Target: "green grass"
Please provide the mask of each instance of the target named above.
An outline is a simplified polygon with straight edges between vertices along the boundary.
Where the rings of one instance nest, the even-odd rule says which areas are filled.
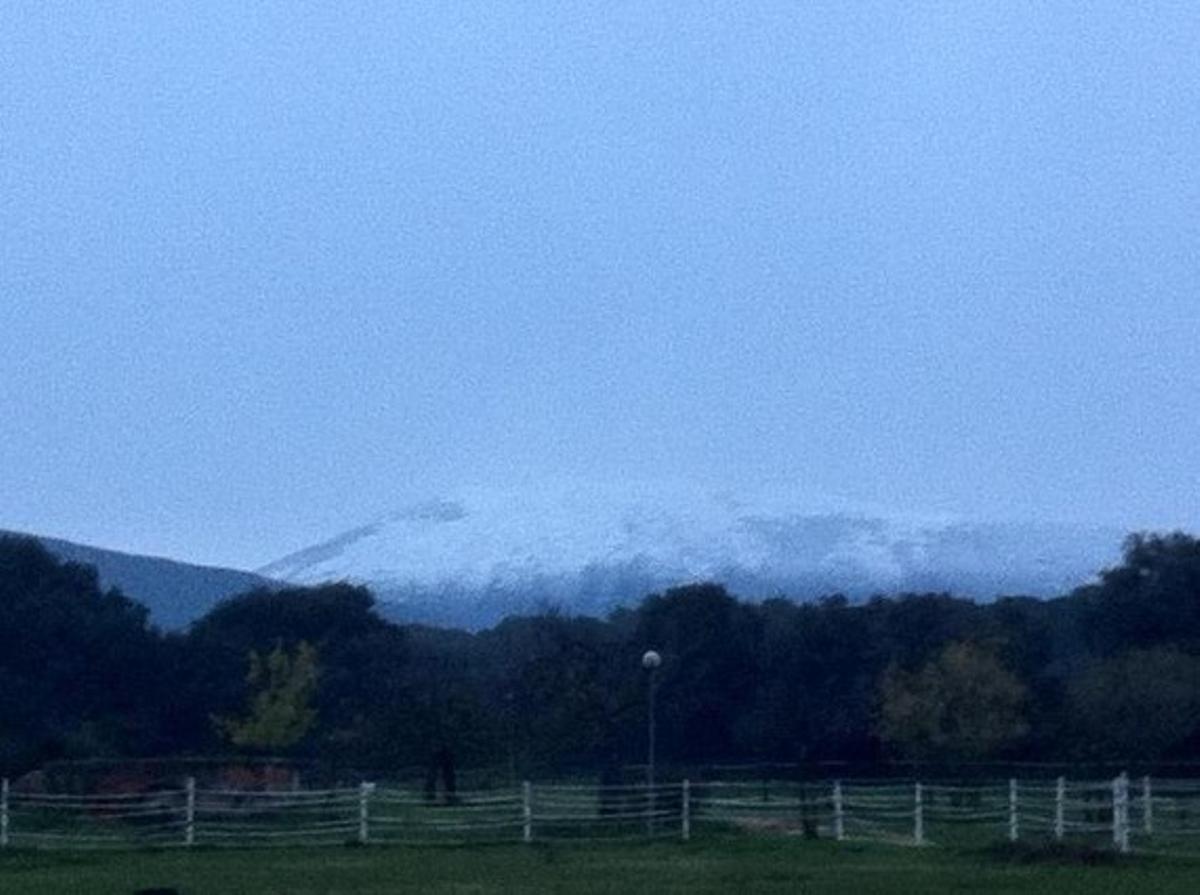
[[[176,887],[182,894],[327,895],[331,893],[454,893],[628,893],[633,892],[813,895],[895,893],[1045,893],[1049,895],[1194,894],[1200,885],[1200,858],[1155,856],[1090,862],[1088,856],[1059,851],[963,851],[801,841],[793,837],[711,837],[690,843],[414,848],[392,847],[258,850],[126,851],[86,853],[47,853],[11,851],[0,855],[0,891],[6,895],[56,894],[127,895],[142,887]]]

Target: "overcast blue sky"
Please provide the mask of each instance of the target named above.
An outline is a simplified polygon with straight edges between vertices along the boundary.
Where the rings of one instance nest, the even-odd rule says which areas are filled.
[[[1132,527],[1200,524],[1200,16],[1195,3],[909,3],[555,2],[63,4],[12,1],[0,13],[0,525],[201,561],[255,566],[421,494],[486,479],[683,475],[721,483],[784,477],[818,490],[895,506],[1010,518],[1090,519]]]

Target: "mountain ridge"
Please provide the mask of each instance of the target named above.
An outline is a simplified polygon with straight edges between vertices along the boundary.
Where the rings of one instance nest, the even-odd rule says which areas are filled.
[[[181,629],[203,615],[223,600],[259,587],[278,587],[277,583],[247,571],[190,563],[162,557],[144,555],[81,544],[67,540],[20,532],[0,530],[0,537],[33,538],[64,561],[80,563],[95,567],[102,589],[115,588],[148,608],[152,623],[164,629]]]
[[[878,593],[948,591],[982,600],[1010,594],[1046,597],[1064,593],[1092,579],[1103,568],[1119,560],[1124,533],[1110,527],[1062,523],[973,520],[949,514],[906,513],[778,488],[752,492],[678,485],[559,483],[535,489],[478,485],[413,503],[261,567],[256,573],[302,585],[342,579],[372,586],[389,614],[414,621],[484,626],[507,614],[553,605],[573,612],[602,613],[669,586],[700,580],[720,581],[741,596],[753,599],[777,596],[805,599],[839,592],[859,598]]]

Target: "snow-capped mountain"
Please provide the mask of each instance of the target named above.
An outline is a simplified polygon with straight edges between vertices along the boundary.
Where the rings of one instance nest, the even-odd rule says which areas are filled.
[[[534,488],[474,487],[406,507],[262,567],[257,574],[298,584],[348,579],[371,585],[393,615],[425,621],[477,626],[492,623],[508,613],[555,605],[571,612],[601,612],[620,604],[632,604],[649,592],[689,581],[716,579],[744,598],[784,595],[804,599],[836,592],[852,595],[940,590],[986,599],[1002,594],[1052,595],[1066,592],[1118,560],[1123,532],[1108,528],[1061,524],[972,521],[948,515],[903,514],[780,488],[731,491],[664,483],[600,484],[572,482]]]

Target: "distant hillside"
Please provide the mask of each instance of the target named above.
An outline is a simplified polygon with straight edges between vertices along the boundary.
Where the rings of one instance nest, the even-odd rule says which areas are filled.
[[[126,595],[147,606],[153,623],[164,629],[181,629],[204,614],[222,599],[262,586],[273,586],[269,579],[243,571],[193,565],[160,558],[129,554],[33,535],[55,554],[65,560],[95,566],[103,588],[116,587]],[[0,535],[29,536],[18,532],[0,531]]]

